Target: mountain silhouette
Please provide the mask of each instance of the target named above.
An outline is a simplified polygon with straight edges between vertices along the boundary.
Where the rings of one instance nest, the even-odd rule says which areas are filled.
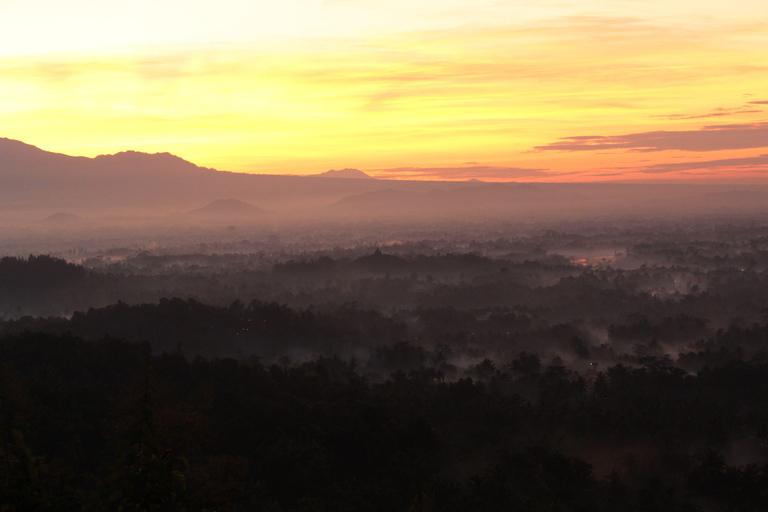
[[[111,155],[101,155],[94,158],[72,156],[46,151],[20,141],[0,137],[0,201],[67,210],[143,208],[142,215],[157,213],[162,214],[189,210],[222,197],[259,204],[271,211],[283,211],[295,215],[330,204],[344,197],[377,189],[383,183],[374,179],[343,179],[321,180],[298,176],[263,175],[222,171],[198,166],[170,153],[149,154],[135,151],[126,151]],[[366,175],[358,170],[357,178]]]
[[[34,146],[10,139],[0,139],[0,199],[40,203],[59,208],[144,206],[150,204],[175,203],[179,197],[188,194],[190,189],[199,187],[195,182],[220,173],[214,170],[200,167],[168,153],[149,154],[129,151],[92,158],[71,156],[42,150]]]
[[[364,172],[357,169],[349,168],[338,170],[330,170],[314,176],[318,177],[331,178],[363,179],[375,179],[370,176]]]
[[[150,154],[132,151],[89,158],[49,152],[17,140],[0,138],[0,202],[4,207],[4,219],[43,218],[51,211],[78,211],[89,218],[173,218],[181,222],[194,218],[241,218],[271,212],[270,218],[290,221],[331,219],[338,221],[377,220],[385,217],[389,220],[461,220],[494,218],[509,219],[533,218],[571,219],[575,216],[601,216],[621,214],[651,214],[719,212],[768,212],[768,204],[761,199],[768,196],[768,187],[764,185],[586,183],[506,183],[377,180],[356,169],[335,170],[313,176],[287,176],[228,172],[199,166],[169,153]],[[319,177],[345,178],[341,179],[316,179]]]
[[[198,166],[170,153],[149,154],[135,151],[126,151],[111,155],[101,155],[94,158],[71,156],[50,152],[13,139],[0,139],[0,201],[40,208],[88,212],[89,218],[118,211],[117,215],[166,216],[190,211],[220,198],[228,198],[252,204],[288,218],[314,218],[328,206],[344,198],[391,188],[404,192],[422,192],[436,188],[457,188],[461,183],[376,180],[355,169],[344,169],[324,174],[347,179],[319,179],[315,176],[299,176],[271,175],[229,172]]]
[[[74,223],[79,222],[83,220],[79,215],[71,213],[65,212],[57,212],[50,215],[42,221],[46,223],[59,224],[63,224]]]
[[[101,155],[94,158],[78,157],[45,151],[37,147],[12,139],[0,138],[0,176],[17,180],[29,179],[33,180],[41,177],[52,178],[59,176],[74,178],[82,176],[94,177],[98,175],[115,174],[131,172],[133,176],[154,172],[161,168],[164,174],[187,176],[192,173],[217,172],[212,169],[202,168],[169,153],[150,154],[133,151],[126,151],[111,155]]]

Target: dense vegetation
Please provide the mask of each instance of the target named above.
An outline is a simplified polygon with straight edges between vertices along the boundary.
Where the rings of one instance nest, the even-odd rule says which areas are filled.
[[[2,432],[5,449],[0,470],[0,496],[7,510],[130,510],[142,503],[146,510],[388,510],[707,510],[765,510],[768,471],[763,452],[768,433],[768,359],[761,357],[710,367],[690,376],[664,358],[646,357],[638,368],[619,365],[585,376],[559,365],[543,365],[535,355],[524,353],[502,368],[484,362],[481,379],[464,378],[448,383],[440,371],[425,367],[395,374],[377,385],[360,376],[353,361],[324,358],[294,366],[263,365],[257,360],[186,358],[178,352],[151,356],[148,345],[107,339],[87,341],[72,336],[26,333],[2,338]]]
[[[327,252],[281,254],[138,254],[123,261],[89,260],[79,266],[51,256],[0,259],[0,393],[0,510],[141,510],[388,511],[429,510],[654,511],[767,510],[768,489],[768,238],[757,228],[646,238],[611,232],[592,239],[547,232],[534,240],[497,240],[472,246],[470,252],[440,252],[433,243]],[[625,241],[610,257],[581,259],[554,254],[554,245],[578,250]]]

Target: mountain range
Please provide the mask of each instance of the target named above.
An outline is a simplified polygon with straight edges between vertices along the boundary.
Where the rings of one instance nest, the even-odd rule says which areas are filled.
[[[503,183],[388,180],[375,179],[356,169],[333,170],[314,176],[292,176],[227,172],[198,166],[170,153],[151,154],[129,151],[89,158],[49,152],[16,140],[0,139],[0,212],[40,210],[47,212],[42,218],[59,211],[84,215],[116,214],[142,216],[184,214],[191,218],[236,216],[256,219],[267,210],[271,217],[290,219],[377,220],[523,218],[543,217],[568,219],[574,217],[631,214],[654,214],[754,213],[767,211],[767,186],[682,184],[568,183]]]

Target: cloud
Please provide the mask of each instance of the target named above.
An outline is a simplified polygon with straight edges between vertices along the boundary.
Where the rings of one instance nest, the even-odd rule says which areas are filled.
[[[768,147],[768,122],[706,126],[698,130],[672,131],[656,131],[614,136],[580,136],[566,137],[546,145],[533,147],[537,151],[559,151],[568,152],[622,149],[634,152],[653,152],[671,150],[677,150],[699,152],[738,149],[761,148]]]
[[[478,166],[466,166],[464,167],[438,167],[430,168],[408,167],[367,170],[366,173],[378,177],[394,179],[406,178],[411,179],[417,179],[421,178],[432,179],[461,180],[474,179],[508,180],[522,178],[559,176],[559,173],[548,172],[548,169],[508,167]]]
[[[0,125],[14,127],[15,136],[67,152],[118,151],[126,141],[140,141],[133,149],[174,152],[206,165],[247,172],[302,172],[320,162],[354,161],[362,168],[375,169],[404,163],[425,167],[401,173],[408,177],[484,178],[486,172],[493,179],[554,179],[562,175],[538,167],[568,170],[585,167],[568,162],[569,153],[556,161],[509,160],[538,169],[509,168],[494,171],[479,164],[507,161],[508,156],[544,143],[547,150],[584,151],[656,151],[667,149],[661,142],[612,139],[603,136],[654,130],[696,129],[708,121],[673,127],[661,119],[648,120],[648,114],[669,113],[687,117],[711,114],[711,98],[720,97],[724,107],[759,100],[766,78],[768,49],[754,42],[766,30],[749,32],[729,22],[705,25],[660,23],[658,18],[631,18],[629,11],[622,17],[548,16],[545,21],[525,22],[513,17],[499,17],[492,27],[465,23],[433,29],[364,32],[359,36],[340,34],[209,43],[197,38],[175,44],[122,48],[102,52],[49,54],[0,59],[0,89],[13,101],[0,105]],[[757,95],[728,100],[721,91],[722,83],[737,84],[739,91],[752,90]],[[606,133],[596,126],[623,126],[627,119],[644,119],[653,123]],[[717,116],[712,122],[725,123],[755,119]],[[448,162],[461,170],[427,168],[435,162]],[[473,171],[461,163],[470,158],[479,162]],[[545,144],[569,133],[578,136]],[[175,141],[158,148],[161,137]],[[382,170],[382,178],[399,172]],[[751,103],[750,110],[765,108]]]
[[[640,172],[651,174],[675,172],[695,170],[712,170],[728,168],[736,168],[750,170],[768,171],[768,154],[764,154],[759,156],[749,157],[724,159],[704,161],[696,161],[656,164],[639,168]]]
[[[625,172],[614,172],[612,173],[608,173],[590,174],[587,176],[594,177],[605,177],[622,176],[626,174]]]
[[[750,104],[755,105],[759,105],[768,104],[768,101],[751,101],[747,103]]]
[[[709,113],[696,115],[678,114],[655,116],[654,117],[672,120],[685,120],[729,116],[741,114],[760,113],[764,111],[745,106],[739,106],[741,107],[725,108],[717,108]],[[750,102],[747,104],[753,104],[768,103],[768,102]]]

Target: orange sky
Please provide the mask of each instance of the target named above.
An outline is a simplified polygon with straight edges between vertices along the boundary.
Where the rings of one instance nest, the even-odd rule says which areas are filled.
[[[689,0],[501,1],[285,0],[276,3],[248,0],[138,0],[124,5],[92,0],[13,0],[0,3],[0,136],[17,139],[51,151],[90,156],[127,150],[174,153],[199,165],[225,170],[261,173],[310,174],[353,166],[377,177],[541,181],[640,179],[768,180],[768,2]]]

